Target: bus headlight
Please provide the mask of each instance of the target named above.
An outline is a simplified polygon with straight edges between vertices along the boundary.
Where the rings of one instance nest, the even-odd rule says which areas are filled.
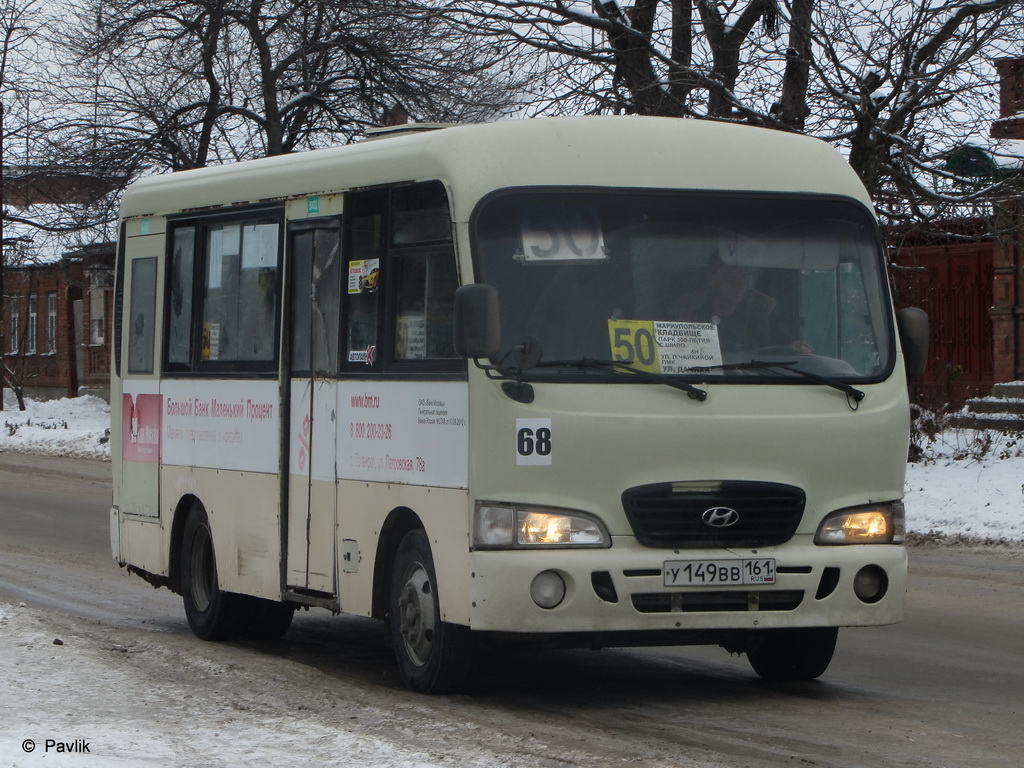
[[[901,501],[885,503],[839,510],[828,515],[819,526],[814,539],[815,543],[821,545],[873,544],[902,544],[905,539],[905,515],[904,506]]]
[[[610,546],[610,537],[602,524],[597,518],[582,512],[555,508],[482,502],[478,502],[475,510],[473,544],[473,549],[549,548],[586,547],[597,548]]]

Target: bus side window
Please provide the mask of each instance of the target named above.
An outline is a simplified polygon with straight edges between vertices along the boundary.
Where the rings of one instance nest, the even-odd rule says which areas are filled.
[[[455,358],[453,343],[453,314],[454,294],[458,286],[458,277],[452,241],[451,217],[446,190],[440,181],[431,181],[396,188],[392,191],[391,268],[397,273],[389,285],[394,286],[394,334],[391,359],[398,362],[418,360]]]
[[[393,187],[389,189],[349,193],[345,201],[345,232],[344,267],[347,271],[344,304],[343,356],[341,363],[353,372],[388,369],[396,372],[410,370],[408,363],[424,360],[457,360],[453,345],[453,308],[458,279],[447,193],[442,182],[432,181]],[[438,370],[448,370],[452,363],[444,363]]]
[[[453,345],[453,298],[458,285],[454,255],[451,249],[423,253],[403,254],[395,259],[395,267],[399,272],[397,284],[395,333],[393,357],[397,360],[456,358]]]
[[[195,257],[195,238],[196,230],[194,226],[182,226],[173,229],[167,302],[167,363],[172,366],[188,366],[191,362],[193,301],[194,287],[193,277]]]
[[[154,362],[156,303],[157,258],[142,258],[131,261],[130,312],[128,334],[128,374],[152,374],[154,369]]]
[[[280,225],[277,218],[249,218],[210,225],[207,231],[207,255],[203,294],[201,363],[272,362],[276,355],[275,333],[276,323]]]
[[[385,244],[386,230],[387,192],[350,193],[345,202],[346,222],[346,245],[343,262],[345,271],[344,330],[345,345],[341,365],[355,365],[359,369],[377,368],[378,352],[379,298],[386,252]]]

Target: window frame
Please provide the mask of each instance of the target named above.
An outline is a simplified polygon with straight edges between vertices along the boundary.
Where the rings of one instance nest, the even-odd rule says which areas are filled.
[[[21,295],[15,295],[10,297],[9,301],[10,305],[8,318],[9,326],[9,348],[6,354],[16,355],[21,352]]]
[[[856,384],[872,384],[887,380],[897,365],[896,331],[891,312],[891,287],[888,280],[884,262],[885,246],[873,212],[855,198],[835,194],[775,192],[769,191],[672,189],[620,187],[595,188],[572,185],[510,187],[494,190],[477,201],[469,218],[469,240],[474,279],[483,282],[494,277],[486,274],[488,270],[484,255],[485,233],[483,219],[490,206],[507,198],[524,198],[534,195],[565,195],[566,199],[575,194],[594,198],[624,196],[720,201],[723,205],[738,201],[753,203],[764,200],[775,202],[811,202],[843,205],[857,211],[865,224],[873,222],[873,258],[879,271],[878,294],[872,294],[878,305],[876,342],[885,344],[887,354],[876,372],[855,375],[835,374],[833,378]],[[633,378],[612,372],[560,372],[554,376],[548,369],[523,372],[522,379],[529,381],[568,383],[631,383]],[[771,384],[807,385],[810,380],[797,376],[783,378],[777,375],[745,373],[741,376],[724,375],[719,380],[730,385]],[[704,373],[670,374],[698,381]]]
[[[354,201],[357,206],[364,200],[371,201],[377,198],[385,236],[380,256],[382,273],[380,290],[385,294],[377,301],[377,359],[372,367],[361,363],[348,361],[348,333],[350,316],[346,308],[342,311],[341,348],[339,355],[339,374],[344,377],[385,377],[440,379],[465,378],[467,374],[467,361],[459,357],[407,359],[396,356],[401,262],[403,258],[442,253],[451,260],[456,278],[456,289],[461,283],[461,272],[458,261],[453,228],[446,239],[428,239],[407,243],[395,243],[395,231],[397,198],[408,192],[411,187],[421,185],[437,185],[444,196],[448,225],[452,228],[450,192],[441,180],[432,179],[418,182],[391,185],[387,187],[353,191],[346,194],[342,237],[343,269],[347,269],[353,250],[353,227],[360,216],[352,211]]]
[[[162,296],[163,332],[161,359],[161,373],[168,378],[187,377],[277,378],[281,355],[282,293],[286,228],[284,204],[244,206],[218,210],[169,216],[165,239],[164,287]],[[211,228],[229,223],[243,224],[256,219],[272,219],[277,228],[277,238],[272,335],[273,352],[268,360],[202,360],[202,338],[206,282],[209,265],[209,233]],[[192,274],[188,359],[187,363],[170,362],[171,305],[170,294],[173,279],[175,234],[180,228],[194,227]]]
[[[31,355],[37,354],[38,340],[38,294],[34,292],[28,294],[27,301],[26,354]]]
[[[56,292],[48,292],[45,294],[47,307],[46,324],[46,354],[53,355],[57,353],[57,330],[58,324],[57,317],[58,309]]]
[[[156,346],[158,339],[156,331],[156,319],[159,314],[158,302],[159,292],[159,259],[155,256],[142,256],[131,260],[132,276],[128,287],[130,304],[133,315],[140,309],[149,309],[149,319],[152,329],[142,331],[140,335],[136,335],[133,325],[130,321],[127,337],[127,345],[126,366],[128,374],[134,376],[149,376],[153,374],[157,365]],[[143,353],[139,358],[144,365],[133,367],[133,353],[138,347]],[[143,277],[149,278],[149,282],[141,282]],[[144,300],[146,305],[142,306]]]

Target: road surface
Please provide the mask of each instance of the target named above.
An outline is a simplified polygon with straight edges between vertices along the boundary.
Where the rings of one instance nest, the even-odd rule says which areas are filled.
[[[821,681],[774,685],[755,678],[744,658],[731,657],[719,648],[570,651],[486,657],[474,695],[429,698],[404,691],[377,622],[302,611],[283,642],[207,644],[191,636],[178,598],[118,569],[109,556],[109,464],[2,453],[0,457],[0,605],[23,603],[110,654],[111,674],[131,669],[184,686],[186,698],[229,697],[238,717],[287,712],[305,726],[338,727],[423,750],[442,765],[457,765],[469,754],[508,756],[502,764],[552,768],[622,766],[832,766],[844,768],[888,766],[1017,768],[1024,757],[1024,552],[1016,550],[913,549],[905,621],[893,627],[841,630],[834,663]],[[69,723],[88,701],[67,701]]]

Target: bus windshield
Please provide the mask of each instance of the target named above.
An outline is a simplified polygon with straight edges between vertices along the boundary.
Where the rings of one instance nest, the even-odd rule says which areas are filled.
[[[495,286],[500,297],[502,344],[498,359],[531,337],[541,350],[541,363],[527,374],[540,377],[623,377],[624,365],[656,373],[753,381],[765,376],[807,381],[798,371],[849,381],[879,380],[890,372],[895,352],[882,256],[876,226],[869,212],[854,202],[828,198],[732,194],[573,190],[511,191],[491,197],[477,209],[472,227],[480,281]],[[580,365],[588,361],[611,361],[617,365]]]

